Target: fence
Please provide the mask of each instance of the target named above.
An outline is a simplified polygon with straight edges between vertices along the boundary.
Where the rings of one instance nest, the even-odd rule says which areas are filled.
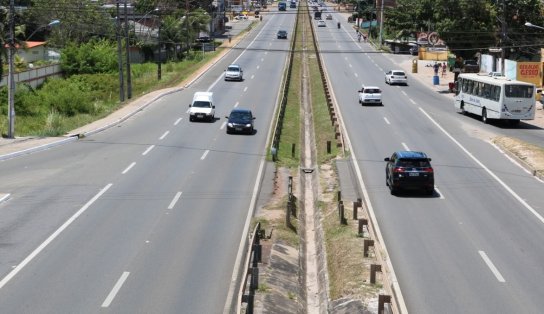
[[[62,76],[60,64],[54,64],[40,67],[36,67],[30,70],[19,72],[14,73],[14,83],[24,83],[29,85],[34,88],[36,88],[44,82],[47,78],[54,77],[58,77]],[[2,76],[2,80],[0,82],[0,86],[7,86],[8,78],[8,74]]]

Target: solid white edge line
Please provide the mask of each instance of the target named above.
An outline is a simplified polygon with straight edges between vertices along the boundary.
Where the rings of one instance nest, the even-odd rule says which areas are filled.
[[[534,209],[524,200],[505,183],[493,172],[489,169],[471,153],[460,143],[451,135],[439,124],[424,110],[420,106],[419,110],[445,134],[451,140],[463,151],[475,162],[483,169],[504,188],[508,192],[519,202],[527,209],[542,223],[544,223],[544,217],[541,215]]]
[[[504,283],[505,281],[504,277],[501,274],[489,258],[486,254],[485,252],[480,250],[481,251],[478,251],[481,257],[490,269],[497,279],[500,282]]]
[[[107,185],[100,191],[80,209],[73,215],[54,232],[41,244],[29,255],[10,272],[0,281],[0,290],[19,272],[29,263],[58,236],[72,223],[81,215],[101,196],[114,184],[111,183]]]
[[[136,162],[132,162],[122,173],[122,174],[126,174],[130,169],[136,165]]]
[[[389,276],[391,280],[391,289],[396,298],[400,314],[407,314],[408,312],[400,286],[384,239],[380,228],[365,184],[363,180],[361,170],[358,164],[357,158],[352,158],[358,182],[359,182],[368,211],[371,220],[373,224],[377,239],[381,244],[384,252],[383,256],[389,270]],[[352,157],[354,151],[346,128],[344,123],[340,123],[341,129],[342,127],[346,145],[351,153]],[[339,117],[339,121],[343,121],[343,117],[341,111],[337,109],[337,113]],[[333,103],[337,104],[337,102],[334,94],[334,90],[331,90],[331,96],[334,100]],[[370,59],[370,54],[365,55]],[[329,75],[326,73],[327,79]]]
[[[159,139],[159,140],[163,140],[169,133],[169,131],[166,131]]]
[[[154,145],[152,145],[146,149],[146,150],[141,154],[145,156],[146,155],[156,146]]]
[[[200,159],[203,160],[204,160],[209,152],[209,150],[206,150],[203,154]]]
[[[112,289],[109,294],[104,301],[102,305],[103,308],[108,308],[111,303],[117,294],[128,277],[130,273],[125,271],[118,280],[117,282]]]
[[[178,201],[182,194],[181,190],[180,192],[177,192],[170,204],[169,203],[168,209],[173,209],[173,208]]]
[[[182,120],[184,118],[179,117],[181,118],[179,118],[175,121],[174,126],[178,125]]]
[[[435,186],[434,188],[439,195],[440,196],[439,199],[445,199],[445,198],[442,192]]]
[[[8,193],[6,194],[2,197],[0,199],[0,203],[7,199],[7,198],[11,195]]]
[[[488,142],[496,149],[505,157],[510,160],[513,164],[517,166],[521,169],[528,174],[531,174],[531,172],[525,168],[519,163],[507,154],[495,144],[492,142]]]

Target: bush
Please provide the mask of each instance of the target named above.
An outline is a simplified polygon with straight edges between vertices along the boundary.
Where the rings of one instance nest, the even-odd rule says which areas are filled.
[[[69,76],[79,74],[112,73],[118,71],[118,64],[116,46],[114,43],[106,40],[92,40],[87,43],[80,44],[72,43],[68,44],[61,52],[61,67],[65,74]]]

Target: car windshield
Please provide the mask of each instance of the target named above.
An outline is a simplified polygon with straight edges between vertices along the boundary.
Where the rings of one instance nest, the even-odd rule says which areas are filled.
[[[252,116],[251,113],[247,112],[233,112],[230,114],[230,118],[232,119],[243,120],[251,120]]]
[[[400,71],[395,71],[391,74],[395,75],[400,76],[405,76],[405,73]]]
[[[207,108],[211,107],[210,102],[206,101],[196,101],[193,103],[193,107],[203,108]]]
[[[424,159],[416,159],[410,158],[412,159],[401,159],[397,162],[397,166],[402,167],[416,167],[414,168],[421,167],[430,167],[430,164],[428,160]]]
[[[234,66],[229,66],[227,70],[227,71],[231,71],[238,72],[239,70],[239,68]]]
[[[365,88],[364,93],[381,93],[380,89],[366,89]]]

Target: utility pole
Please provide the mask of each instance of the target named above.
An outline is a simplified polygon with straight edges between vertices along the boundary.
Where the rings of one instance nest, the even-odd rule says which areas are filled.
[[[8,138],[15,138],[15,111],[14,96],[15,92],[14,71],[14,53],[15,43],[14,24],[15,22],[14,17],[15,13],[14,4],[14,0],[10,0],[9,9],[9,16],[8,20],[9,26],[8,58],[9,69],[8,78],[8,135],[7,133]]]
[[[131,99],[132,95],[132,85],[131,76],[130,55],[130,50],[129,27],[127,9],[127,0],[124,0],[125,31],[126,45],[126,68],[127,74],[126,72],[127,78],[127,99]]]
[[[501,32],[501,75],[504,76],[505,74],[505,55],[506,57],[505,50],[505,44],[507,27],[506,22],[506,7],[505,0],[502,0],[502,11]]]
[[[161,29],[162,21],[159,15],[158,37],[158,52],[157,71],[157,76],[158,80],[161,80],[162,73],[161,64],[161,51],[162,53],[161,44]]]
[[[384,9],[384,1],[386,0],[380,0],[381,4],[380,21],[379,39],[379,46],[381,49],[382,45],[383,29]]]
[[[118,61],[119,77],[120,91],[119,89],[120,95],[120,102],[124,102],[124,84],[123,71],[122,50],[121,35],[120,16],[119,1],[117,1],[116,4],[116,16],[117,14],[116,23],[116,27],[118,55]]]

